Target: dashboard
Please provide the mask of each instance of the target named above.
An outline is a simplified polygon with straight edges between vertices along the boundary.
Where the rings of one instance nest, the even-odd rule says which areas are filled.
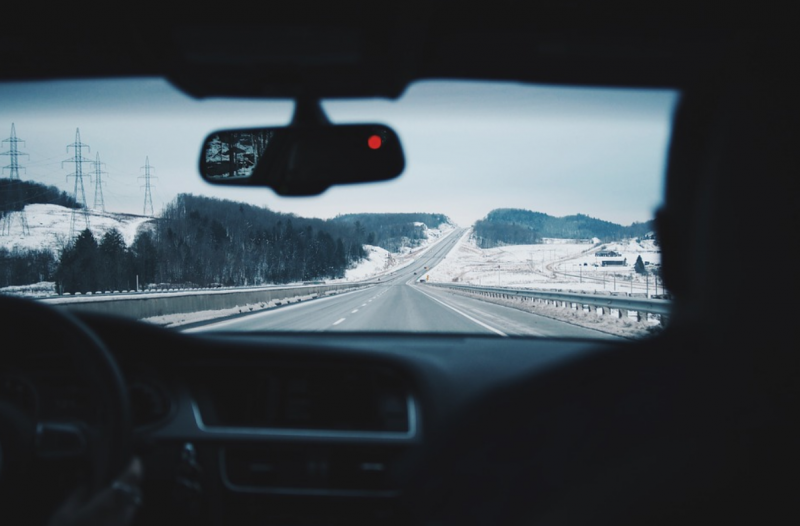
[[[442,335],[379,334],[271,334],[229,333],[185,334],[125,319],[85,313],[80,317],[113,354],[126,380],[134,427],[134,452],[142,458],[146,475],[143,487],[145,503],[136,522],[156,524],[190,520],[195,524],[317,523],[406,522],[414,506],[407,491],[424,472],[430,454],[462,415],[489,393],[588,354],[602,352],[604,345],[593,341]],[[40,418],[95,421],[99,418],[89,390],[71,368],[67,354],[58,349],[41,349],[3,372],[0,395]]]

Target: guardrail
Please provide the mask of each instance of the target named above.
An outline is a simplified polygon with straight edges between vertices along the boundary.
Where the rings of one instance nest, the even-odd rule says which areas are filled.
[[[97,312],[121,315],[138,319],[175,314],[180,314],[204,311],[229,309],[238,307],[275,305],[279,302],[290,301],[307,296],[316,297],[364,287],[373,284],[367,281],[358,283],[319,285],[304,285],[239,289],[219,289],[132,293],[116,295],[94,295],[62,296],[47,298],[41,301],[72,311],[85,312]]]
[[[615,314],[621,318],[623,311],[627,311],[630,316],[640,320],[648,314],[658,315],[662,325],[666,324],[668,318],[671,312],[671,301],[662,299],[639,298],[624,296],[542,291],[537,291],[526,289],[515,289],[500,287],[491,287],[457,284],[427,282],[424,286],[431,286],[503,299],[514,299],[522,301],[539,301],[563,307],[580,308],[593,307],[600,314]]]

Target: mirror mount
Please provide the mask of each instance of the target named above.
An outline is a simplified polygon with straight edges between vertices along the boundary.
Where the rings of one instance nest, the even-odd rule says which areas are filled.
[[[289,127],[293,128],[300,127],[331,126],[331,123],[324,111],[322,107],[319,99],[304,97],[300,97],[295,100],[295,107],[293,117]]]

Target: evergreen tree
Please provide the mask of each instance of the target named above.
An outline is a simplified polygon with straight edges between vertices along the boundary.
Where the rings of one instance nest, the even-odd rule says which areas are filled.
[[[72,244],[65,248],[61,255],[56,275],[57,289],[60,293],[67,292],[72,293],[77,292],[86,293],[98,290],[97,278],[98,250],[98,245],[90,229],[85,229],[78,236]]]
[[[148,284],[157,282],[156,275],[156,271],[158,263],[157,249],[152,234],[148,231],[140,231],[136,236],[130,248],[129,253],[131,264],[131,271],[134,281],[138,275],[138,282],[141,288]]]
[[[129,270],[127,248],[122,235],[116,228],[111,228],[102,238],[98,248],[99,262],[97,269],[98,273],[98,285],[101,289],[110,291],[119,290],[126,290],[130,288],[128,276]]]
[[[635,272],[639,273],[640,274],[646,274],[647,272],[643,261],[641,257],[641,255],[639,255],[635,263],[634,268]]]

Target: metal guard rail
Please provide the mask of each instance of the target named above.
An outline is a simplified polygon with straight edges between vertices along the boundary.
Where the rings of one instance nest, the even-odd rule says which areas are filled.
[[[671,302],[663,299],[638,298],[589,294],[541,291],[536,291],[525,289],[514,289],[499,287],[491,287],[427,282],[423,285],[480,293],[492,293],[513,298],[531,298],[614,309],[651,313],[668,317],[671,312]]]

